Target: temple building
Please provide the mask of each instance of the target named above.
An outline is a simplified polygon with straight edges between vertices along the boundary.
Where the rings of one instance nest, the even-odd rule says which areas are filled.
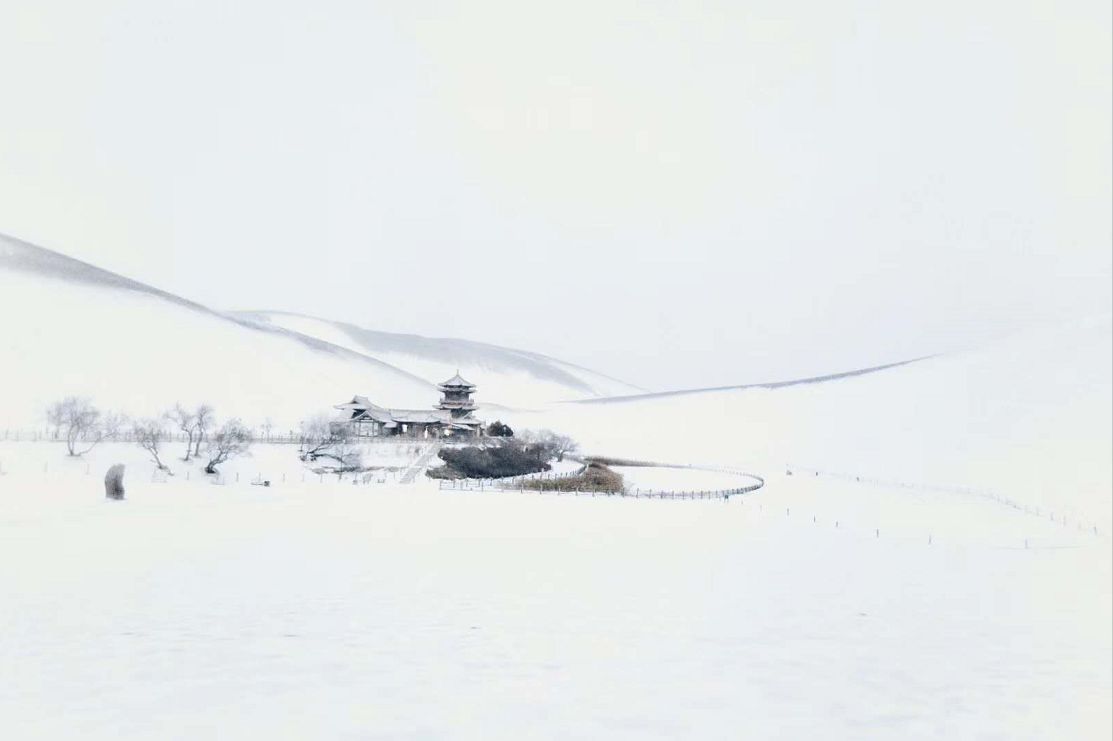
[[[483,422],[472,415],[477,406],[471,397],[477,387],[462,378],[458,372],[452,378],[438,385],[442,398],[437,406],[428,410],[394,409],[377,406],[362,396],[356,396],[349,402],[334,407],[345,413],[347,422],[357,437],[382,437],[397,436],[422,439],[456,437],[476,437],[482,434]]]

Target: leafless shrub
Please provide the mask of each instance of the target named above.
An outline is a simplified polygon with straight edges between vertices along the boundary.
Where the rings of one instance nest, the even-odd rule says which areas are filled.
[[[231,458],[246,454],[250,448],[253,438],[250,430],[237,419],[232,419],[227,422],[214,433],[207,447],[208,462],[205,467],[205,473],[214,474],[218,472],[216,468]]]
[[[116,414],[104,415],[87,398],[71,396],[54,403],[48,407],[46,414],[47,420],[65,440],[69,456],[80,456],[88,452],[107,437],[116,435],[123,418]],[[88,443],[87,447],[80,449],[82,443]]]
[[[196,432],[196,439],[194,445],[194,456],[200,456],[201,446],[205,439],[206,435],[211,428],[215,426],[215,413],[213,407],[207,404],[200,404],[194,413],[194,424]]]
[[[193,454],[194,439],[198,432],[197,419],[197,412],[186,408],[178,402],[173,408],[166,413],[166,417],[176,428],[187,436],[187,442],[183,461],[188,462]]]
[[[326,415],[318,415],[301,423],[299,437],[299,456],[302,461],[312,462],[324,458],[335,461],[341,469],[352,470],[360,467],[362,462],[361,449],[355,444],[350,427],[342,422],[331,420]]]
[[[138,446],[147,452],[159,470],[169,472],[169,468],[161,461],[160,454],[162,445],[165,440],[165,435],[159,420],[148,419],[135,422],[132,427],[132,433]]]
[[[569,436],[545,430],[543,432],[547,434],[546,440],[556,456],[557,461],[563,461],[565,455],[577,451],[579,447],[577,442]]]
[[[102,440],[109,441],[114,441],[118,439],[122,433],[127,430],[130,421],[127,415],[119,413],[109,412],[102,415],[101,426]]]
[[[557,461],[563,461],[565,455],[577,451],[579,447],[577,442],[569,436],[557,433],[547,429],[537,431],[531,430],[525,430],[518,433],[517,439],[525,445],[539,460],[547,460],[554,457]]]

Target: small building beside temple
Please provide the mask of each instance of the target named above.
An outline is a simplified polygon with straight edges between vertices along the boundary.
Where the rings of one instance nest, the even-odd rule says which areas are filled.
[[[347,421],[356,437],[388,437],[393,436],[422,439],[476,437],[481,435],[484,427],[483,422],[472,415],[477,406],[471,397],[477,386],[462,378],[458,372],[451,378],[437,386],[443,397],[436,406],[428,410],[416,409],[397,409],[381,407],[362,396],[355,396],[351,401],[334,407],[345,413]]]

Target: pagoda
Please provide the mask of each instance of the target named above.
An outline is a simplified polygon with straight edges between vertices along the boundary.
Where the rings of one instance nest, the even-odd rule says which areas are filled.
[[[476,386],[462,378],[458,371],[453,377],[437,386],[443,396],[436,409],[450,412],[452,419],[458,419],[469,417],[471,413],[478,408],[470,396],[475,392]]]
[[[381,407],[371,402],[367,397],[355,396],[351,401],[335,406],[345,414],[344,422],[357,437],[382,437],[395,436],[424,439],[478,437],[483,436],[484,422],[471,415],[478,407],[471,397],[477,386],[462,378],[458,371],[454,377],[438,385],[443,397],[434,409],[402,409]]]

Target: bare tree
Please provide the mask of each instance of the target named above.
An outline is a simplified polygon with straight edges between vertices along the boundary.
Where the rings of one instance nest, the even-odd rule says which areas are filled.
[[[209,474],[217,473],[216,466],[220,465],[232,458],[247,453],[253,441],[251,433],[238,419],[232,419],[227,422],[212,435],[212,439],[207,447],[208,462],[204,471]]]
[[[121,418],[117,415],[109,415],[108,420],[102,420],[102,413],[87,398],[71,396],[54,403],[46,411],[47,420],[64,436],[69,456],[80,456],[90,451],[105,438],[106,428],[101,422],[108,421],[114,428],[106,430],[114,434]],[[78,450],[80,441],[89,443],[88,447]]]
[[[187,443],[184,456],[183,461],[188,462],[193,454],[194,438],[198,431],[197,420],[197,412],[189,410],[179,403],[176,403],[173,409],[167,412],[166,416],[176,428],[187,436]]]
[[[320,458],[326,458],[336,461],[342,468],[351,469],[360,467],[362,462],[361,450],[354,442],[350,426],[341,422],[331,420],[325,415],[319,415],[301,422],[299,438],[300,445],[299,456],[302,461],[315,461]]]
[[[207,433],[215,424],[215,415],[213,407],[207,404],[201,404],[197,408],[194,414],[196,431],[197,435],[194,446],[194,456],[200,456],[201,447]]]
[[[261,430],[263,435],[264,441],[269,443],[271,440],[271,436],[274,426],[273,420],[269,417],[267,417],[261,426]]]
[[[101,421],[102,440],[115,441],[119,437],[120,433],[127,429],[130,420],[126,414],[109,412],[103,415]]]
[[[563,461],[566,454],[576,452],[579,447],[577,442],[572,438],[566,435],[555,433],[547,430],[544,431],[546,441],[551,447],[555,455],[558,462]]]
[[[147,419],[133,423],[132,432],[138,445],[148,453],[158,469],[169,473],[169,468],[162,462],[160,457],[161,447],[166,437],[159,420]]]
[[[528,450],[532,451],[541,461],[550,458],[554,458],[558,461],[563,461],[565,455],[574,452],[579,449],[578,443],[572,438],[566,435],[556,433],[548,429],[543,429],[539,431],[525,430],[518,433],[517,438],[519,442],[524,444]]]

